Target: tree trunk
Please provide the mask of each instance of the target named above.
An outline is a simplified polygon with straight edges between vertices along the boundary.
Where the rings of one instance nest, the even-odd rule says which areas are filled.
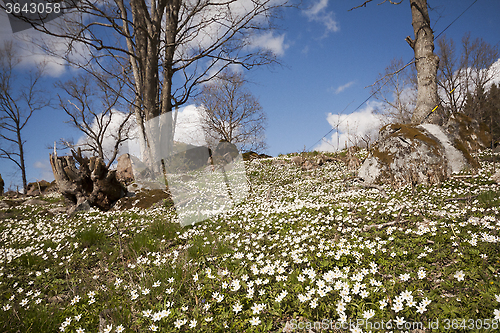
[[[424,122],[435,124],[439,123],[440,118],[438,114],[439,108],[436,108],[439,104],[437,88],[437,73],[439,61],[439,57],[434,52],[434,38],[430,23],[426,0],[410,0],[412,16],[412,24],[415,36],[415,40],[411,40],[408,36],[407,41],[414,50],[417,73],[418,87],[417,103],[412,118],[412,123],[417,124]]]
[[[69,210],[82,209],[81,207],[90,206],[97,207],[102,210],[108,210],[119,199],[125,195],[125,189],[117,179],[115,170],[109,170],[101,158],[97,157],[86,158],[81,155],[80,148],[77,153],[72,150],[72,156],[66,156],[58,157],[56,152],[50,155],[50,161],[56,182],[60,192],[63,196],[71,201],[75,205]],[[75,163],[78,162],[78,167]]]
[[[17,140],[19,151],[19,163],[21,171],[22,176],[23,190],[23,194],[26,195],[27,191],[27,181],[26,170],[24,154],[24,147],[23,142],[21,136],[21,130],[18,126],[17,129]]]

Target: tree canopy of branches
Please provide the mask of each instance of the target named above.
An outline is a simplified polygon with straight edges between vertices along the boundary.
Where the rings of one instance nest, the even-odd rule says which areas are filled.
[[[38,65],[35,70],[30,71],[27,75],[19,75],[17,70],[21,61],[12,42],[5,42],[0,49],[0,158],[5,158],[15,163],[21,172],[22,182],[25,194],[27,190],[27,182],[25,158],[25,141],[23,138],[27,124],[34,112],[38,111],[49,105],[50,101],[45,97],[47,96],[41,88],[41,80],[45,67],[43,63]]]
[[[417,78],[414,66],[406,67],[403,63],[402,59],[391,59],[390,65],[385,70],[384,74],[379,74],[379,78],[372,87],[372,91],[377,99],[382,102],[382,106],[376,112],[382,116],[382,122],[410,123],[415,106],[417,94]]]
[[[492,46],[481,38],[471,39],[469,32],[462,37],[461,54],[457,56],[457,48],[453,39],[449,39],[444,36],[437,40],[438,50],[438,54],[440,58],[439,73],[439,86],[441,90],[442,104],[447,114],[463,111],[466,101],[466,97],[469,93],[471,95],[477,92],[484,91],[491,82],[494,77],[500,74],[492,65],[499,57],[498,47]]]
[[[218,142],[222,140],[235,144],[240,150],[251,151],[260,151],[266,148],[264,131],[265,127],[266,117],[258,101],[245,86],[247,82],[244,78],[242,74],[225,71],[211,82],[205,85],[197,99],[202,109],[202,127],[208,142]]]
[[[86,136],[83,142],[75,143],[63,140],[63,144],[70,148],[76,150],[77,146],[84,152],[89,152],[105,161],[108,168],[115,160],[122,144],[130,138],[133,124],[131,120],[132,112],[122,112],[118,110],[126,108],[121,101],[123,86],[122,82],[107,75],[94,76],[87,73],[76,76],[66,82],[60,82],[56,85],[66,93],[69,99],[59,95],[60,105],[70,118],[68,122]]]
[[[234,64],[248,68],[276,63],[276,56],[271,51],[256,44],[258,37],[274,28],[273,21],[280,9],[289,5],[286,1],[266,0],[229,0],[225,1],[211,0],[153,0],[149,3],[144,0],[106,0],[102,1],[80,0],[73,11],[63,16],[64,22],[56,26],[52,24],[33,25],[35,29],[53,37],[62,37],[61,42],[67,43],[63,58],[84,69],[99,67],[109,69],[109,61],[123,68],[122,72],[108,74],[119,75],[134,91],[132,103],[141,134],[141,147],[143,151],[150,150],[149,158],[155,162],[159,161],[154,151],[155,145],[150,140],[158,140],[163,146],[173,143],[171,113],[172,108],[184,104],[195,91],[198,85],[208,81],[228,66]],[[147,138],[145,122],[164,114],[165,123],[158,126],[167,128],[159,131],[164,137]],[[37,41],[49,54],[58,55],[56,51],[61,45],[44,44]],[[75,60],[74,53],[79,50],[86,54],[88,61]]]

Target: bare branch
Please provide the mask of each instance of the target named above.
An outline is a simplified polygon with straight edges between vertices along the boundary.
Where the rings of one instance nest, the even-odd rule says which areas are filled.
[[[394,5],[398,5],[402,3],[403,1],[404,0],[398,1],[400,2],[389,0],[384,0],[384,1],[378,4],[378,5],[382,5],[384,3],[388,1],[390,3]],[[373,0],[366,0],[364,3],[358,6],[352,8],[347,11],[351,11],[358,8],[364,7]]]
[[[206,137],[211,138],[215,145],[220,139],[237,145],[240,150],[261,150],[265,148],[264,135],[264,126],[266,118],[259,103],[251,93],[244,86],[246,81],[242,75],[237,73],[232,73],[226,70],[220,74],[214,82],[209,84],[204,87],[201,94],[197,99],[203,109],[203,127]]]
[[[374,86],[387,77],[391,77],[401,72],[407,67],[410,65],[415,64],[415,60],[412,60],[412,61],[408,63],[394,72],[385,74],[385,75],[370,85],[365,87],[365,88],[372,87]]]

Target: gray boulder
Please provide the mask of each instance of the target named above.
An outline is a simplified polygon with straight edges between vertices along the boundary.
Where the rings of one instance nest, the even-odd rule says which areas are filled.
[[[409,185],[438,183],[448,178],[451,174],[459,172],[465,168],[473,168],[478,166],[471,154],[471,149],[485,148],[488,140],[488,133],[481,129],[479,125],[464,116],[459,115],[451,118],[447,125],[443,127],[430,124],[417,125],[403,124],[391,124],[383,127],[379,133],[379,139],[372,149],[359,170],[358,176],[368,183],[388,183],[395,187]],[[446,131],[451,129],[453,133]]]
[[[496,173],[491,176],[492,180],[496,182],[498,184],[500,184],[500,171],[497,171]]]
[[[120,156],[119,156],[117,160],[116,177],[118,180],[126,184],[129,184],[134,181],[134,175],[132,163],[130,154],[124,154]]]
[[[302,157],[300,156],[293,156],[291,159],[291,161],[297,165],[297,166],[301,166],[304,161]]]

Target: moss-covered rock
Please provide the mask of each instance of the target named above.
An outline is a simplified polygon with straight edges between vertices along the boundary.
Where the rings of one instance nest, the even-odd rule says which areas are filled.
[[[140,191],[136,192],[134,196],[130,197],[124,197],[120,199],[116,202],[112,208],[112,210],[124,210],[134,208],[148,209],[154,206],[159,205],[172,206],[173,202],[170,195],[167,190],[159,189],[141,189]]]
[[[428,124],[421,125],[401,124],[391,124],[384,127],[380,130],[378,142],[372,148],[369,155],[359,170],[359,177],[370,183],[388,183],[395,187],[413,184],[427,184],[438,183],[446,179],[453,173],[459,172],[465,168],[474,168],[478,166],[477,162],[472,156],[471,152],[486,148],[489,137],[487,131],[476,122],[463,115],[454,115],[445,127]]]
[[[36,196],[41,194],[45,194],[55,192],[57,192],[57,185],[55,181],[49,182],[44,180],[40,180],[42,181],[29,183],[27,185],[27,190],[26,194],[29,196]]]
[[[272,156],[264,154],[259,154],[255,152],[251,151],[241,154],[244,161],[249,161],[255,159],[267,158],[271,158]]]
[[[455,147],[463,153],[469,164],[475,168],[479,167],[479,163],[471,156],[471,152],[476,152],[482,149],[490,148],[492,139],[487,126],[483,123],[478,123],[478,121],[460,113],[455,113],[450,118],[446,126],[446,130],[453,140]]]

